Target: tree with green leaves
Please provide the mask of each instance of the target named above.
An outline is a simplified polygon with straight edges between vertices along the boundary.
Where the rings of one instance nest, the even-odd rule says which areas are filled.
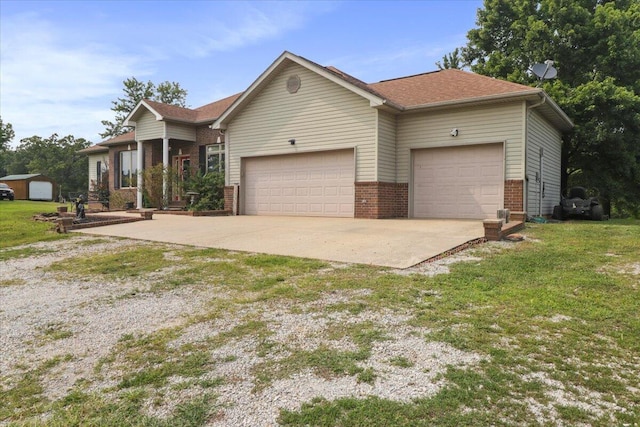
[[[563,189],[578,184],[586,187],[597,188],[606,203],[610,202],[617,213],[640,215],[640,2],[635,0],[485,0],[483,9],[478,10],[477,27],[467,33],[467,46],[462,48],[462,63],[476,73],[529,85],[540,84],[530,71],[531,65],[553,59],[559,75],[555,80],[542,82],[541,87],[554,98],[575,123],[575,129],[563,137]]]
[[[5,151],[10,148],[10,144],[15,136],[15,131],[14,133],[13,127],[11,123],[4,123],[0,116],[0,151]]]
[[[10,145],[14,138],[15,134],[11,123],[4,123],[0,116],[0,177],[7,175],[7,166],[10,161],[11,154],[12,154]]]
[[[47,138],[43,138],[38,136],[22,139],[12,156],[11,162],[7,167],[8,173],[13,174],[40,173],[51,178],[61,187],[64,196],[68,192],[79,192],[86,191],[88,178],[88,156],[78,153],[79,150],[89,147],[91,143],[82,138],[77,139],[70,135],[60,139],[56,133]]]
[[[123,81],[125,97],[119,97],[116,101],[112,101],[112,106],[111,110],[115,112],[115,121],[104,120],[101,122],[105,127],[105,131],[99,135],[105,139],[114,137],[130,131],[130,129],[123,124],[130,113],[141,100],[147,99],[167,104],[176,105],[182,107],[186,107],[187,90],[181,88],[179,83],[166,81],[156,85],[150,81],[144,83],[133,77]]]
[[[448,69],[461,69],[464,62],[459,48],[455,48],[454,51],[448,54],[444,55],[442,63],[439,61],[436,62],[436,66],[437,66],[439,70]]]

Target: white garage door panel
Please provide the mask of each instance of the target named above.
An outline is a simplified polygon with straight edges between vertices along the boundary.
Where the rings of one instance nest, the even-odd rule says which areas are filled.
[[[30,181],[29,184],[29,200],[53,200],[53,186],[51,182],[41,181]]]
[[[502,144],[488,144],[484,145],[436,148],[413,151],[413,216],[421,218],[449,218],[472,219],[495,218],[497,210],[503,207],[504,182],[503,173],[503,153]]]
[[[344,150],[318,153],[298,154],[246,159],[244,163],[245,213],[252,215],[286,215],[311,216],[354,217],[354,183],[355,179],[353,150]]]

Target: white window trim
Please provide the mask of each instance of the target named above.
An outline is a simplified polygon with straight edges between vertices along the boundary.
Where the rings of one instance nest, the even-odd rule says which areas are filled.
[[[218,169],[216,172],[224,172],[224,166],[225,150],[225,146],[224,142],[219,144],[215,144],[207,145],[205,151],[205,156],[206,160],[205,164],[206,172],[210,172],[209,163],[209,155],[215,155],[219,158],[217,163]],[[211,147],[215,148],[215,150],[210,150]],[[222,169],[221,170],[220,165],[223,165]]]
[[[136,186],[123,186],[123,176],[122,172],[123,164],[123,159],[124,153],[128,154],[130,158],[130,173],[129,182],[132,182],[134,175],[137,183],[138,176],[137,165],[137,150],[128,150],[120,152],[119,166],[118,175],[119,173],[120,187],[118,188],[125,189],[133,189],[138,187]]]

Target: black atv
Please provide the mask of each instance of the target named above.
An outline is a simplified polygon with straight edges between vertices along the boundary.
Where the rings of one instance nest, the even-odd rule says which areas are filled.
[[[569,190],[568,197],[562,197],[560,205],[554,206],[552,218],[562,220],[571,217],[578,217],[587,218],[596,221],[601,221],[606,219],[603,208],[599,201],[598,197],[589,197],[585,188],[581,187],[574,187]]]

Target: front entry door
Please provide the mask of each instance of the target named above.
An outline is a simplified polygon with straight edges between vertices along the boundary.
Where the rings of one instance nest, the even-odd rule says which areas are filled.
[[[177,201],[181,200],[182,193],[183,189],[183,183],[185,179],[189,176],[190,170],[190,155],[179,155],[173,157],[173,167],[177,174],[176,181],[173,186],[172,193],[172,200]]]

